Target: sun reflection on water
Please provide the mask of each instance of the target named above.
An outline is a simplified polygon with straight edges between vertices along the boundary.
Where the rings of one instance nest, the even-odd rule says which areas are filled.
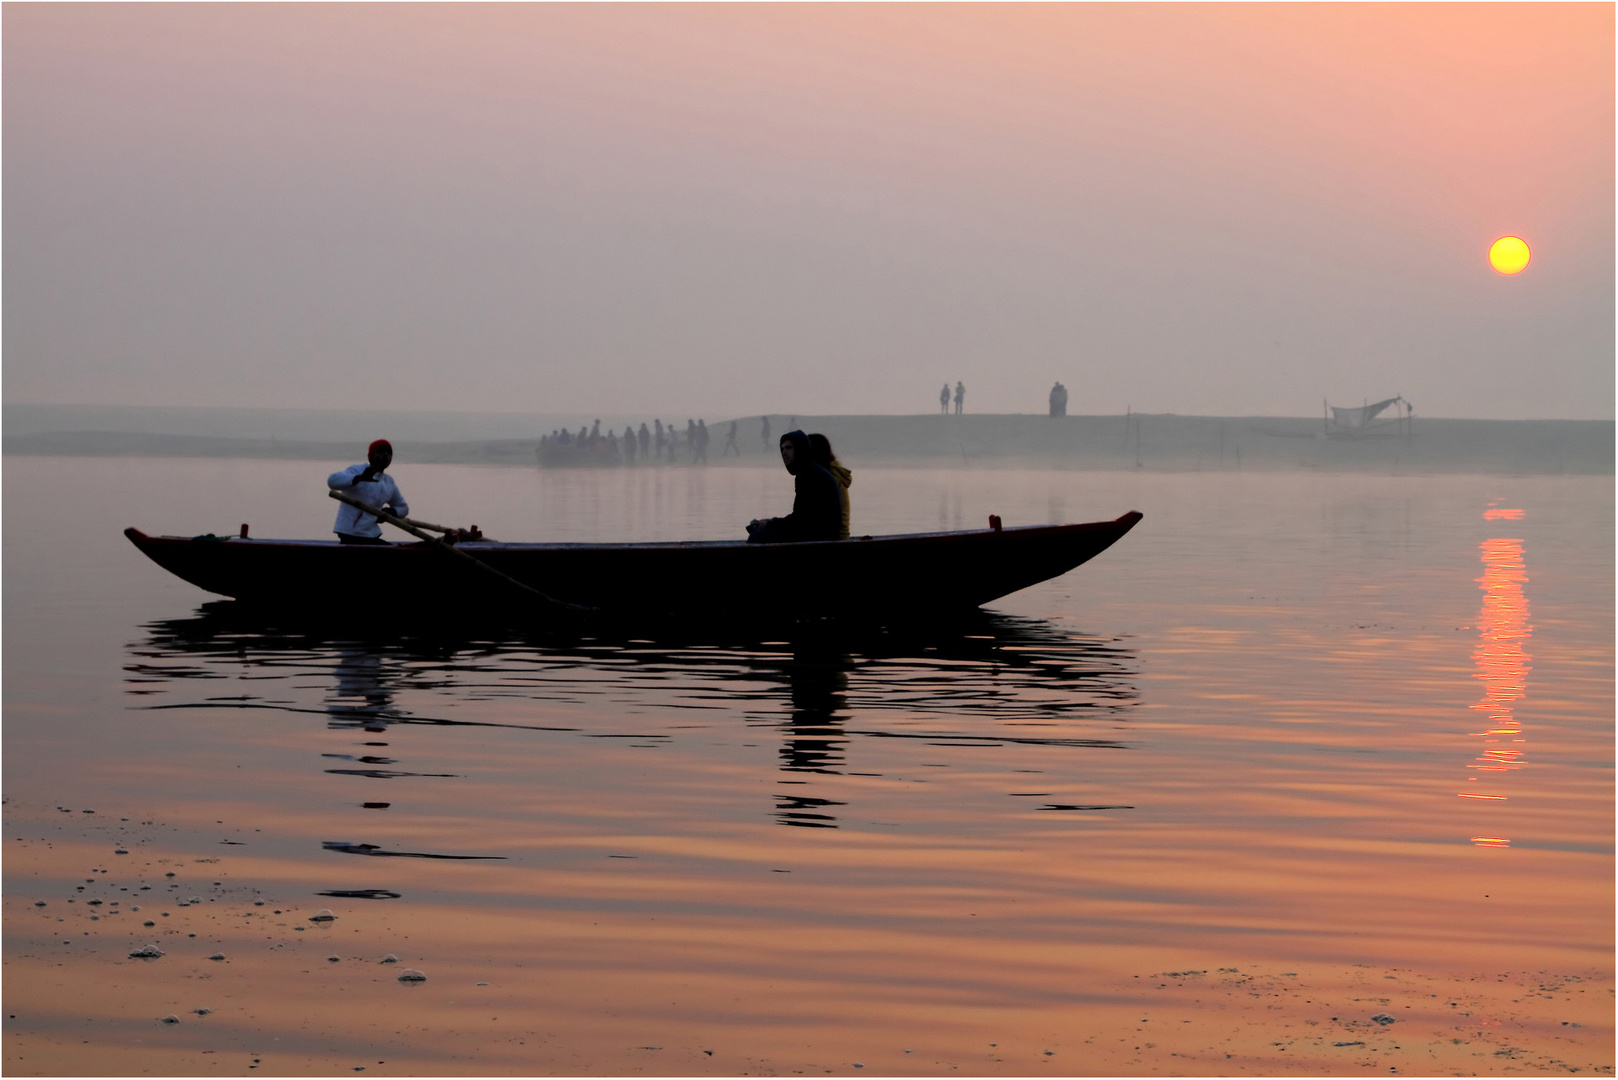
[[[1470,766],[1469,783],[1486,782],[1487,789],[1469,789],[1458,794],[1463,798],[1498,803],[1510,798],[1500,790],[1504,775],[1525,765],[1523,728],[1514,713],[1514,703],[1525,698],[1530,656],[1525,647],[1532,630],[1523,586],[1528,580],[1521,538],[1489,538],[1479,544],[1484,573],[1476,580],[1484,595],[1477,626],[1479,637],[1473,656],[1476,669],[1473,676],[1483,683],[1483,697],[1469,707],[1484,714],[1487,722],[1483,729],[1469,733],[1485,744]],[[1525,511],[1491,506],[1483,514],[1485,520],[1522,520]],[[1474,846],[1509,847],[1509,837],[1477,834],[1471,838]]]

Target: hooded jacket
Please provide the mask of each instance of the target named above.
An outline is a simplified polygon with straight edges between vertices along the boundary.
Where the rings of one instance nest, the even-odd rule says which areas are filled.
[[[814,460],[807,436],[800,429],[782,435],[781,441],[794,446],[794,461],[789,470],[795,476],[795,499],[792,513],[784,517],[770,519],[748,536],[751,542],[791,542],[839,539],[842,520],[841,486],[831,472]]]
[[[834,458],[827,467],[839,485],[840,515],[840,530],[838,539],[847,540],[850,536],[850,526],[851,508],[849,491],[852,481],[852,471]]]
[[[824,434],[815,433],[807,436],[815,461],[830,471],[839,484],[840,515],[841,521],[838,539],[847,540],[850,535],[850,502],[849,491],[852,481],[852,471],[836,459],[828,438]]]

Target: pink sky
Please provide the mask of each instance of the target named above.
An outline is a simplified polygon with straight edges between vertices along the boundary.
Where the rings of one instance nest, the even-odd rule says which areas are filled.
[[[1613,416],[1613,8],[1609,5],[185,5],[13,5],[4,8],[6,398],[12,401],[317,407],[331,402],[334,369],[377,382],[353,407],[706,412],[925,412],[943,380],[967,382],[977,411],[1038,411],[1053,379],[1071,387],[1071,412],[1314,413],[1323,394],[1345,403],[1402,393],[1430,416]],[[1484,253],[1505,232],[1528,238],[1536,259],[1517,279],[1490,272]]]

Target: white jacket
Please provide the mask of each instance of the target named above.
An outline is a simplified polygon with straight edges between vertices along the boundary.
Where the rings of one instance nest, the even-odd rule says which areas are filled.
[[[364,464],[356,464],[328,476],[328,488],[345,492],[371,506],[390,510],[401,517],[409,514],[409,508],[399,489],[391,477],[383,473],[368,481],[356,483],[356,479],[368,466]],[[343,502],[339,508],[333,530],[337,533],[365,537],[381,537],[381,529],[377,518]]]

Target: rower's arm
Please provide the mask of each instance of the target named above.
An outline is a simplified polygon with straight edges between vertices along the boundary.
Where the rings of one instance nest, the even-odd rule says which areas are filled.
[[[335,490],[345,490],[353,487],[357,481],[358,476],[365,470],[365,466],[354,465],[329,475],[328,480],[328,488]]]

